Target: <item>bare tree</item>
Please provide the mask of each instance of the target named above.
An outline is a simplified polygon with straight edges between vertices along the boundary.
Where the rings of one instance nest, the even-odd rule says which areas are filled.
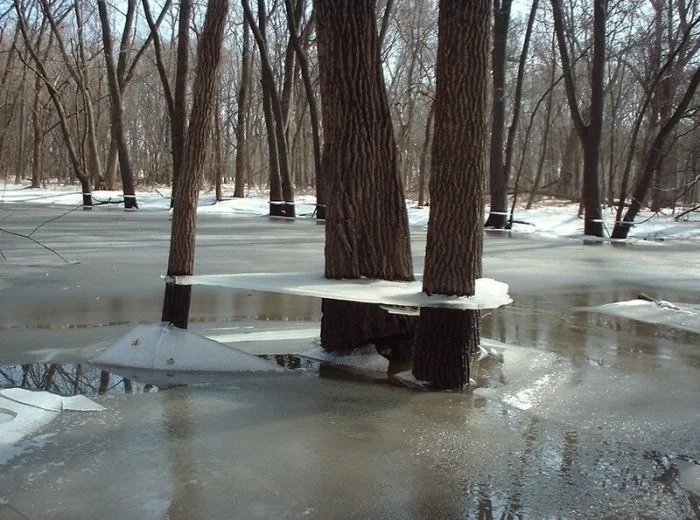
[[[608,7],[608,0],[592,0],[594,9],[593,54],[590,76],[590,108],[588,112],[588,122],[584,121],[577,96],[573,70],[565,37],[564,20],[560,0],[551,0],[553,11],[554,27],[557,38],[568,103],[575,129],[583,146],[584,164],[582,201],[585,213],[584,234],[602,238],[604,231],[600,199],[599,174],[599,167],[602,132],[604,100],[604,82],[606,39],[606,26]]]
[[[228,0],[211,0],[208,4],[202,29],[197,48],[197,64],[193,89],[193,100],[186,140],[185,154],[179,181],[175,187],[172,226],[166,284],[162,315],[162,321],[168,322],[180,328],[187,328],[191,295],[191,285],[176,285],[174,277],[193,274],[194,264],[196,224],[196,211],[205,156],[208,143],[217,84],[221,49],[228,10]]]
[[[119,163],[122,179],[122,185],[125,209],[139,209],[135,193],[133,174],[123,124],[123,112],[122,93],[113,54],[111,28],[105,0],[97,0],[104,47],[103,51],[105,58],[111,103],[111,137],[117,143]],[[129,8],[133,10],[136,1],[132,0],[129,4]]]

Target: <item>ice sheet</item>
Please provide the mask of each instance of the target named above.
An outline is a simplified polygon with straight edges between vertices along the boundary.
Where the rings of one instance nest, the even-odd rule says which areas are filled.
[[[124,367],[155,370],[197,372],[278,372],[286,370],[280,366],[234,348],[222,344],[190,331],[179,329],[166,323],[138,326],[110,347],[100,353],[91,360],[94,364],[113,367]]]
[[[508,285],[489,278],[483,278],[476,280],[475,296],[464,297],[424,294],[421,281],[401,282],[372,279],[330,280],[316,273],[298,272],[296,273],[258,273],[182,276],[176,277],[176,283],[182,285],[204,285],[226,287],[237,289],[258,290],[288,294],[385,305],[413,307],[435,307],[455,309],[486,309],[497,308],[513,302],[508,295]]]
[[[700,334],[700,305],[681,303],[673,303],[659,300],[659,304],[646,300],[636,299],[625,301],[615,302],[593,307],[582,308],[581,310],[606,314],[654,324],[658,324],[678,329],[686,330]]]

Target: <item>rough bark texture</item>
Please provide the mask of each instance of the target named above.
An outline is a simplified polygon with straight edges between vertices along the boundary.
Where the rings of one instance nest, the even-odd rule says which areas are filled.
[[[432,174],[430,182],[431,212],[427,238],[423,289],[427,294],[474,295],[476,278],[480,277],[483,242],[483,181],[486,169],[485,156],[487,141],[487,93],[489,64],[490,22],[490,0],[465,2],[458,0],[439,0],[438,49],[436,72],[435,123],[432,159]],[[414,376],[438,389],[460,389],[468,383],[468,357],[479,345],[478,311],[422,308],[414,341]]]
[[[392,280],[412,280],[413,276],[407,216],[397,164],[397,151],[381,69],[374,4],[372,0],[350,1],[316,0],[314,4],[316,14],[324,142],[321,173],[326,181],[326,217],[325,276],[333,279],[366,277]],[[325,301],[321,330],[321,342],[327,349],[344,350],[355,348],[375,336],[393,335],[404,327],[375,306]]]
[[[181,174],[174,193],[174,204],[167,276],[193,275],[194,263],[196,219],[196,210],[211,123],[217,79],[217,73],[228,8],[228,0],[211,0],[208,5],[197,51],[197,66],[193,89],[193,101]],[[187,328],[192,287],[175,285],[170,279],[166,283],[162,319],[181,328]]]

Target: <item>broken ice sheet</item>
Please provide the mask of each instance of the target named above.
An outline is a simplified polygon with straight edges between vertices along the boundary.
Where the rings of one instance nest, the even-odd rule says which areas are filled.
[[[673,303],[660,300],[658,303],[641,299],[635,299],[626,301],[615,302],[592,307],[585,307],[577,309],[583,311],[594,312],[670,327],[676,329],[684,330],[700,334],[700,305],[684,303]]]

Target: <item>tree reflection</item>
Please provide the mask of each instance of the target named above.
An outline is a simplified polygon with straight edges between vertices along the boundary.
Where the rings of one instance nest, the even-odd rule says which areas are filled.
[[[87,364],[38,363],[36,364],[21,364],[0,366],[0,389],[16,387],[31,390],[42,390],[66,396],[79,395],[100,395],[108,393],[135,393],[148,392],[153,389],[153,385],[134,384],[131,380]]]

